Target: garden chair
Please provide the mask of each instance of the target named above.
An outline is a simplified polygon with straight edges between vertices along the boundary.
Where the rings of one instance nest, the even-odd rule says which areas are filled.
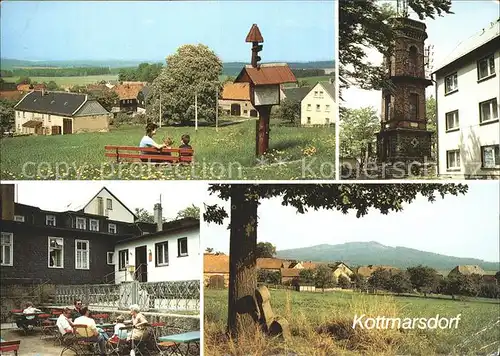
[[[19,349],[21,341],[19,340],[14,340],[12,341],[1,341],[0,344],[0,355],[2,355],[6,352],[14,352],[14,355],[17,356],[18,354]]]
[[[60,356],[92,356],[100,354],[99,346],[94,336],[87,334],[87,325],[75,324],[73,328],[75,336],[74,338],[68,341],[61,352]]]

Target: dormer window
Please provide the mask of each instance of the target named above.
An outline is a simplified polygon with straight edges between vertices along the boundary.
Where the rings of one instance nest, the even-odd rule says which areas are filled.
[[[90,219],[90,225],[89,223],[90,229],[90,231],[99,231],[99,221],[95,219]]]
[[[76,228],[79,229],[85,230],[86,228],[86,219],[81,217],[76,217]]]
[[[56,217],[53,215],[46,215],[46,225],[51,226],[56,226]]]
[[[21,215],[14,215],[14,221],[19,222],[23,222],[25,221],[25,217]]]

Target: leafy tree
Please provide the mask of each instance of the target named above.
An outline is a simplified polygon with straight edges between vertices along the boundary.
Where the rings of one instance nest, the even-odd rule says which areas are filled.
[[[259,269],[258,271],[257,280],[258,282],[275,285],[281,284],[281,273],[278,271],[271,271],[263,269]]]
[[[14,107],[17,103],[15,101],[7,100],[9,99],[0,98],[0,127],[9,129],[10,128],[14,125],[15,119],[15,112]]]
[[[268,242],[258,242],[257,245],[256,250],[256,254],[257,258],[271,258],[275,256],[276,254],[276,246]]]
[[[137,222],[155,223],[154,219],[154,215],[149,212],[145,209],[141,208],[136,208],[135,210],[135,214],[137,217],[136,223]],[[162,218],[163,222],[166,222],[167,221],[164,217]]]
[[[489,298],[493,298],[497,299],[500,298],[500,289],[498,285],[493,283],[484,283],[480,285],[479,291],[479,295],[480,297]]]
[[[284,99],[281,103],[276,113],[276,118],[280,120],[288,122],[293,124],[300,121],[301,107],[301,103],[295,100]]]
[[[248,305],[246,301],[254,295],[257,284],[256,262],[258,206],[261,199],[281,197],[283,205],[293,206],[299,213],[304,213],[309,209],[322,209],[336,210],[346,213],[354,209],[358,218],[367,215],[369,208],[379,210],[383,215],[393,211],[402,211],[404,203],[412,203],[420,193],[431,202],[435,201],[437,192],[442,198],[447,194],[457,195],[467,193],[467,185],[454,184],[311,184],[283,185],[263,184],[258,185],[242,184],[212,184],[209,188],[210,194],[217,194],[221,200],[230,200],[231,214],[229,227],[230,231],[230,273],[228,307],[228,330],[231,336],[237,338],[240,330],[253,330],[256,316],[255,311],[243,307]],[[225,209],[216,204],[205,206],[204,221],[222,224],[228,215]]]
[[[367,279],[362,275],[358,273],[354,273],[350,277],[355,289],[362,291],[366,291],[368,283],[367,284]]]
[[[198,119],[210,122],[215,122],[216,99],[215,94],[216,86],[221,93],[221,85],[219,78],[222,72],[222,62],[211,49],[204,45],[184,45],[178,48],[175,53],[167,57],[167,63],[153,83],[151,93],[148,98],[149,106],[148,116],[155,118],[159,117],[160,97],[161,92],[161,100],[162,116],[175,122],[188,123],[195,118],[195,94],[197,94]]]
[[[495,278],[498,284],[499,281],[500,283],[500,271],[498,271],[497,273],[496,271]]]
[[[411,285],[412,283],[413,288],[424,294],[424,297],[426,297],[428,293],[435,289],[439,282],[439,278],[436,270],[432,268],[426,266],[418,265],[420,266],[412,267],[408,268],[407,271],[410,277]]]
[[[205,252],[209,254],[213,253],[214,249],[209,247],[207,247],[205,251]]]
[[[323,292],[325,288],[330,287],[334,285],[334,280],[333,276],[332,269],[326,265],[319,265],[315,270],[314,279],[316,288],[322,288]]]
[[[347,289],[351,288],[351,281],[346,276],[342,275],[338,278],[338,285],[343,289]]]
[[[299,282],[302,284],[310,284],[314,283],[315,276],[314,275],[314,270],[312,269],[301,269],[299,273]]]
[[[25,76],[24,77],[20,77],[18,81],[16,83],[17,85],[22,84],[31,84],[32,82],[30,78]]]
[[[384,77],[385,73],[383,68],[368,62],[365,48],[373,48],[385,56],[391,53],[393,40],[393,32],[389,20],[396,16],[393,5],[382,4],[377,0],[360,0],[356,1],[346,0],[340,0],[339,5],[339,51],[341,87],[345,88],[354,85],[366,89],[378,89],[389,86]],[[437,15],[440,16],[445,13],[451,13],[451,0],[409,0],[408,5],[422,20],[428,17],[433,18]]]
[[[388,289],[392,292],[400,294],[401,293],[411,292],[412,290],[412,286],[411,282],[407,273],[403,272],[399,272],[397,273],[392,275],[389,280],[388,283]]]
[[[392,276],[390,271],[385,269],[379,268],[378,267],[371,275],[368,279],[368,283],[375,291],[380,290],[389,290],[390,287],[389,282]]]
[[[432,96],[426,100],[426,114],[428,122],[427,125],[427,129],[432,132],[431,141],[431,155],[435,160],[437,157],[437,132],[436,109],[436,99]]]
[[[50,82],[46,83],[46,89],[48,90],[55,91],[60,90],[60,88],[55,81],[48,81]]]
[[[297,84],[299,88],[300,87],[305,87],[309,86],[309,82],[306,80],[299,80]]]
[[[476,287],[473,280],[470,276],[466,276],[461,274],[455,274],[445,279],[446,281],[444,287],[444,294],[451,295],[453,300],[455,300],[455,296],[459,295],[466,296],[472,296],[476,295],[477,291]]]
[[[192,205],[178,212],[177,215],[176,219],[189,218],[187,217],[198,219],[200,219],[200,208],[192,204]]]
[[[376,110],[372,107],[365,107],[365,108],[345,110],[344,114],[340,116],[341,129],[339,133],[340,137],[340,157],[356,158],[363,166],[365,162],[365,154],[368,150],[370,145],[373,149],[375,148],[376,138],[375,134],[380,130],[380,124]]]

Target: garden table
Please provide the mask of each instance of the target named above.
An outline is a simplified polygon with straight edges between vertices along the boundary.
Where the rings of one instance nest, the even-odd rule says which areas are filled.
[[[189,354],[190,345],[193,344],[200,350],[199,341],[200,343],[200,331],[193,331],[184,333],[158,337],[158,340],[162,342],[175,342],[175,351],[182,355],[187,355]],[[183,354],[180,348],[180,344],[186,344],[187,346],[185,354]]]

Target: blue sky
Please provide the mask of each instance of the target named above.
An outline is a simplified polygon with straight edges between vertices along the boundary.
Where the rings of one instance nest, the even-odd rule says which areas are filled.
[[[250,61],[250,45],[244,41],[253,22],[258,24],[264,38],[263,61],[274,61],[278,60],[297,61],[332,60],[334,56],[334,6],[332,1],[184,1],[180,2],[160,1],[119,1],[103,2],[81,1],[1,1],[1,53],[3,58],[34,60],[116,59],[131,60],[162,60],[179,46],[188,43],[203,43],[209,46],[225,61]]]
[[[258,241],[266,241],[275,244],[278,250],[312,246],[322,244],[338,244],[357,241],[375,241],[391,247],[400,246],[453,256],[477,258],[489,261],[499,261],[499,193],[499,183],[494,181],[468,181],[469,190],[467,195],[438,197],[436,202],[432,203],[421,197],[411,204],[407,204],[402,212],[392,213],[385,215],[372,211],[364,217],[357,219],[354,212],[345,215],[336,211],[319,210],[309,212],[303,215],[296,213],[295,209],[281,206],[280,199],[263,200],[259,208]],[[226,221],[224,226],[202,223],[202,234],[204,246],[228,253],[229,249],[229,232]],[[222,203],[217,197],[206,194],[205,202],[209,204]]]

